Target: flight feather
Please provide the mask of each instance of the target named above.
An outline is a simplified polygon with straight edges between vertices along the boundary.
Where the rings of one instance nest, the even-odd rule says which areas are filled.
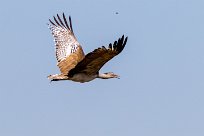
[[[74,68],[69,72],[68,76],[71,77],[76,73],[85,73],[89,75],[93,75],[98,73],[98,72],[104,64],[120,53],[124,48],[126,44],[128,37],[124,38],[124,35],[112,44],[110,43],[108,47],[109,48],[107,48],[103,46],[100,48],[96,49],[92,52],[88,53],[83,60],[76,65],[75,68]]]
[[[57,13],[57,19],[56,17],[52,17],[54,18],[54,21],[53,21],[49,19],[50,23],[51,24],[48,24],[54,38],[55,43],[56,47],[56,51],[57,65],[59,68],[61,72],[61,73],[66,74],[80,62],[84,57],[85,56],[83,51],[82,48],[74,35],[74,33],[72,27],[71,17],[69,17],[69,25],[64,14],[63,12],[63,21]]]

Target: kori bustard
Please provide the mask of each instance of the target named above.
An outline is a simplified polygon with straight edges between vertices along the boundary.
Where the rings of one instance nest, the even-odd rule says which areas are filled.
[[[48,77],[51,81],[70,80],[83,83],[84,82],[88,82],[96,78],[106,79],[113,78],[118,78],[120,77],[112,72],[103,73],[99,73],[99,71],[103,66],[103,65],[121,52],[124,48],[126,44],[128,37],[124,37],[124,35],[112,44],[110,43],[108,47],[109,48],[107,48],[103,46],[85,55],[81,46],[77,40],[75,36],[73,31],[71,18],[69,15],[69,21],[68,23],[65,16],[63,12],[63,20],[57,13],[57,17],[54,16],[54,21],[53,21],[49,19],[50,23],[48,24],[54,38],[56,49],[57,66],[59,67],[61,73],[60,74],[50,75]]]

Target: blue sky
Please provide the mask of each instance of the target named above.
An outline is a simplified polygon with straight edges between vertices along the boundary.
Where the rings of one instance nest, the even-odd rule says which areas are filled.
[[[200,0],[114,0],[93,1],[89,0],[84,1],[80,0],[61,0],[43,1],[39,0],[31,1],[22,0],[14,1],[9,0],[0,2],[1,23],[0,28],[1,45],[0,56],[1,65],[0,92],[0,135],[5,136],[65,136],[69,135],[74,136],[134,136],[138,135],[143,136],[204,136],[204,98],[204,25],[204,1]],[[101,80],[97,79],[91,82],[83,84],[68,81],[48,83],[46,75],[60,73],[56,64],[53,39],[47,26],[48,19],[57,14],[62,14],[63,11],[67,16],[71,15],[72,17],[74,31],[85,52],[87,53],[103,45],[107,45],[116,40],[124,34],[130,37],[123,52],[105,65],[100,72],[107,72],[112,71],[120,75],[122,79]]]

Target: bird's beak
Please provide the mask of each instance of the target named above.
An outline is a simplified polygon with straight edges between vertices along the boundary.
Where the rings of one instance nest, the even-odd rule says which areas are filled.
[[[120,76],[116,75],[115,74],[115,78],[120,79]]]

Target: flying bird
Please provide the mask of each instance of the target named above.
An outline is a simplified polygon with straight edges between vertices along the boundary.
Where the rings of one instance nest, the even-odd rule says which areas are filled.
[[[107,48],[103,46],[94,50],[86,55],[84,53],[82,47],[76,38],[73,31],[71,18],[69,15],[69,21],[67,21],[64,12],[63,15],[60,19],[59,15],[53,17],[54,20],[49,20],[48,26],[51,31],[54,38],[55,43],[56,47],[56,53],[57,65],[59,68],[61,73],[59,74],[49,75],[48,77],[51,81],[70,80],[77,82],[82,82],[80,83],[88,82],[96,78],[106,79],[113,78],[118,78],[120,77],[112,72],[103,73],[99,73],[99,71],[103,66],[103,65],[114,57],[121,53],[125,46],[127,41],[128,37],[124,37],[124,35],[112,44],[112,43],[109,44]]]

